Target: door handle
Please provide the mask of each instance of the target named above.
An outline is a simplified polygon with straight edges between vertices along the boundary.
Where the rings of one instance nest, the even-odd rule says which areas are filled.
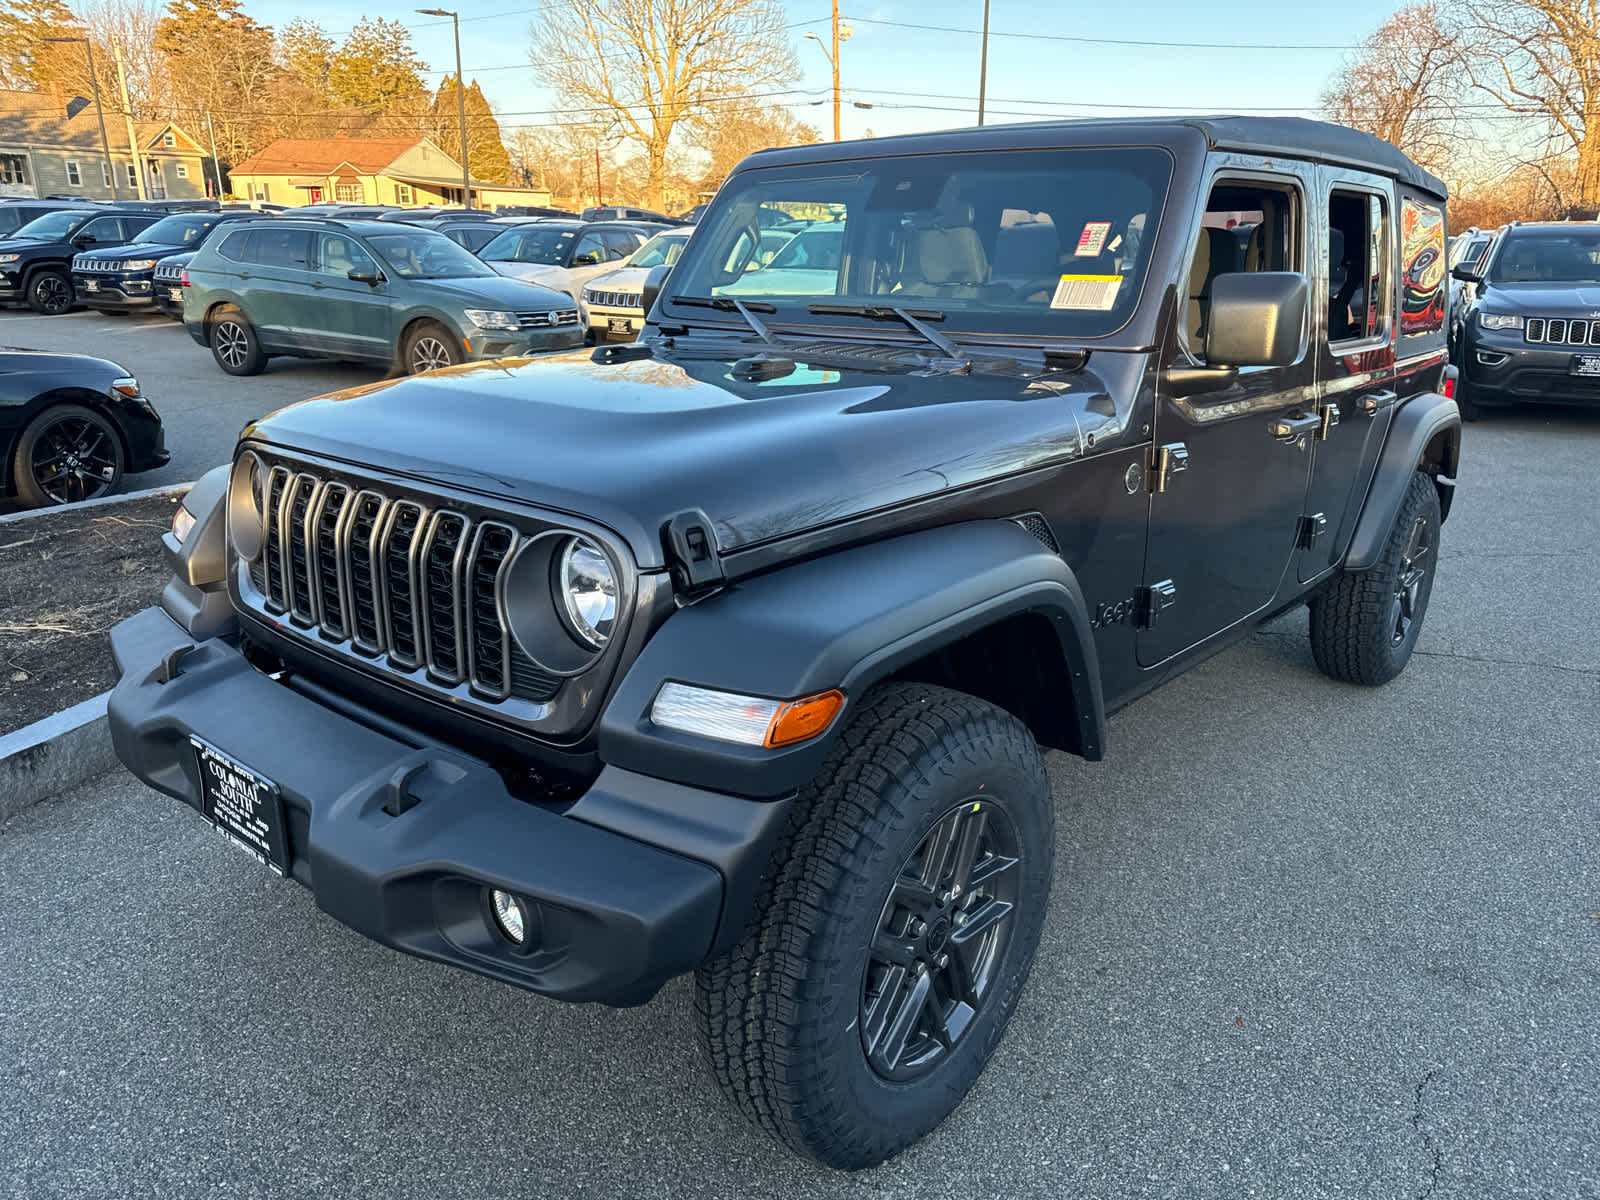
[[[314,290],[322,290],[326,285],[319,280],[313,280],[310,285]]]
[[[1356,402],[1358,408],[1365,416],[1372,417],[1395,402],[1397,395],[1394,391],[1379,391],[1362,395]]]
[[[248,279],[252,277],[250,272],[244,271],[240,271],[238,274],[238,278],[243,279]]]
[[[1301,438],[1316,432],[1322,427],[1322,417],[1317,414],[1295,413],[1269,421],[1269,431],[1276,440],[1287,443],[1297,443]]]

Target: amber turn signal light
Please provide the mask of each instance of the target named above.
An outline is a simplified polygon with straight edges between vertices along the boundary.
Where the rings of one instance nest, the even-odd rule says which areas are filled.
[[[769,725],[764,744],[770,748],[793,744],[810,739],[827,729],[842,708],[844,701],[844,694],[836,689],[812,696],[787,702],[780,706]]]

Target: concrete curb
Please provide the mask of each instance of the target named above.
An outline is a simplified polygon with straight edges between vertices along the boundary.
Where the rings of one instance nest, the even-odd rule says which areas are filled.
[[[112,770],[120,765],[111,743],[106,714],[109,691],[0,737],[0,824],[38,802]]]
[[[26,520],[30,518],[94,508],[171,493],[187,492],[193,485],[192,481],[157,486],[132,492],[114,494],[69,505],[24,510],[7,514],[0,514],[0,525]]]

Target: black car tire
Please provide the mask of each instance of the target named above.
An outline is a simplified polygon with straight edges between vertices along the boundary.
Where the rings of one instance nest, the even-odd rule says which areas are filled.
[[[1466,422],[1475,422],[1482,416],[1482,409],[1476,399],[1476,390],[1468,381],[1464,371],[1458,375],[1455,398],[1461,418]]]
[[[463,359],[463,353],[458,339],[440,324],[433,321],[421,321],[409,330],[403,344],[401,368],[407,375],[414,375],[422,372],[460,363]]]
[[[70,275],[60,270],[46,268],[38,271],[29,277],[26,287],[27,304],[33,311],[42,315],[61,315],[70,311],[74,304],[75,294]]]
[[[111,494],[120,484],[126,464],[121,435],[105,416],[87,407],[61,403],[47,408],[30,420],[18,442],[12,464],[16,490],[21,501],[28,507],[50,507]]]
[[[1418,470],[1411,480],[1377,563],[1367,571],[1340,571],[1310,603],[1310,636],[1314,660],[1322,673],[1341,681],[1366,685],[1382,685],[1398,675],[1410,659],[1424,619],[1437,566],[1441,519],[1439,497],[1433,478]]]
[[[696,971],[696,1013],[701,1048],[721,1089],[744,1115],[798,1152],[829,1166],[856,1170],[880,1163],[929,1133],[962,1101],[998,1043],[1030,971],[1048,902],[1054,858],[1054,811],[1042,755],[1027,728],[1003,710],[957,691],[896,683],[867,693],[811,784],[799,795],[739,944]],[[968,1004],[963,1011],[955,996],[965,986]]]
[[[226,373],[236,376],[251,376],[259,374],[264,369],[268,357],[261,348],[259,340],[249,320],[239,308],[229,305],[218,309],[208,320],[208,341],[217,365]]]

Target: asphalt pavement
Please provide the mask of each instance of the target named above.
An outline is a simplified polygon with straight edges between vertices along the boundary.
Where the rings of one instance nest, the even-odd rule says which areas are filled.
[[[1416,658],[1396,682],[1376,691],[1332,683],[1314,672],[1298,611],[1113,718],[1104,763],[1051,756],[1060,835],[1051,915],[1027,993],[986,1075],[948,1123],[896,1161],[853,1177],[809,1166],[746,1125],[723,1103],[696,1057],[685,980],[635,1011],[563,1006],[369,944],[320,913],[305,890],[276,879],[207,830],[192,811],[116,774],[20,815],[0,835],[0,1197],[759,1197],[1360,1198],[1600,1197],[1600,828],[1595,820],[1600,753],[1600,542],[1592,467],[1600,417],[1554,411],[1494,418],[1468,428],[1456,508],[1444,530],[1439,576]],[[284,401],[374,373],[289,363],[257,380],[225,379],[182,333],[129,327],[86,346],[135,368],[167,414],[200,414],[215,434]],[[199,384],[164,364],[168,346],[198,364]],[[182,444],[221,459],[198,430]]]

